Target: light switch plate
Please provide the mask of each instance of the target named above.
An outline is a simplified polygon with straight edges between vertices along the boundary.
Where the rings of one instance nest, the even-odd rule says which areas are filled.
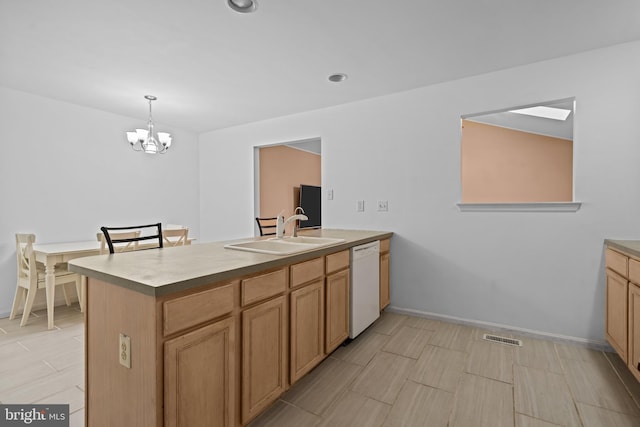
[[[119,339],[119,346],[118,351],[120,364],[125,367],[131,369],[131,346],[130,337],[121,333],[120,332]]]
[[[357,203],[357,211],[359,212],[363,212],[365,209],[365,204],[364,200],[358,200]]]
[[[327,200],[333,200],[333,190],[331,189],[327,191]]]

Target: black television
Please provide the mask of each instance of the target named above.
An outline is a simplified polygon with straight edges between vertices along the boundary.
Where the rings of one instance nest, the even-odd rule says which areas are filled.
[[[300,221],[299,228],[321,228],[321,195],[322,191],[320,186],[306,185],[302,184],[300,187],[300,201],[299,205],[304,211],[309,220],[304,221]]]

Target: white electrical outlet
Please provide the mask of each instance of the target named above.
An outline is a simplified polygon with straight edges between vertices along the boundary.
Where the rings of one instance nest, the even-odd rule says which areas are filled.
[[[380,200],[376,203],[378,203],[377,208],[378,211],[388,211],[388,201],[386,200]]]
[[[121,333],[120,332],[119,339],[119,346],[118,351],[120,364],[127,368],[131,369],[131,346],[130,337]]]
[[[363,212],[365,209],[365,204],[364,200],[358,200],[357,203],[357,211],[359,212]]]
[[[331,189],[327,191],[327,200],[333,200],[333,190]]]

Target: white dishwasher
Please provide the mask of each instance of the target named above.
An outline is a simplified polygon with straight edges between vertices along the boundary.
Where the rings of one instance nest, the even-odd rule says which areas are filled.
[[[350,319],[349,338],[353,339],[363,331],[379,317],[379,263],[380,241],[373,242],[351,248],[351,266]]]

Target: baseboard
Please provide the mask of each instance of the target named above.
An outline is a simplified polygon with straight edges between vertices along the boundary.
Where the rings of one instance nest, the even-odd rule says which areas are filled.
[[[539,331],[502,324],[475,320],[452,316],[389,305],[386,310],[391,312],[442,321],[487,329],[491,331],[501,331],[517,333],[522,336],[551,340],[556,342],[569,343],[600,351],[609,352],[616,352],[606,341],[597,341],[576,337]]]

